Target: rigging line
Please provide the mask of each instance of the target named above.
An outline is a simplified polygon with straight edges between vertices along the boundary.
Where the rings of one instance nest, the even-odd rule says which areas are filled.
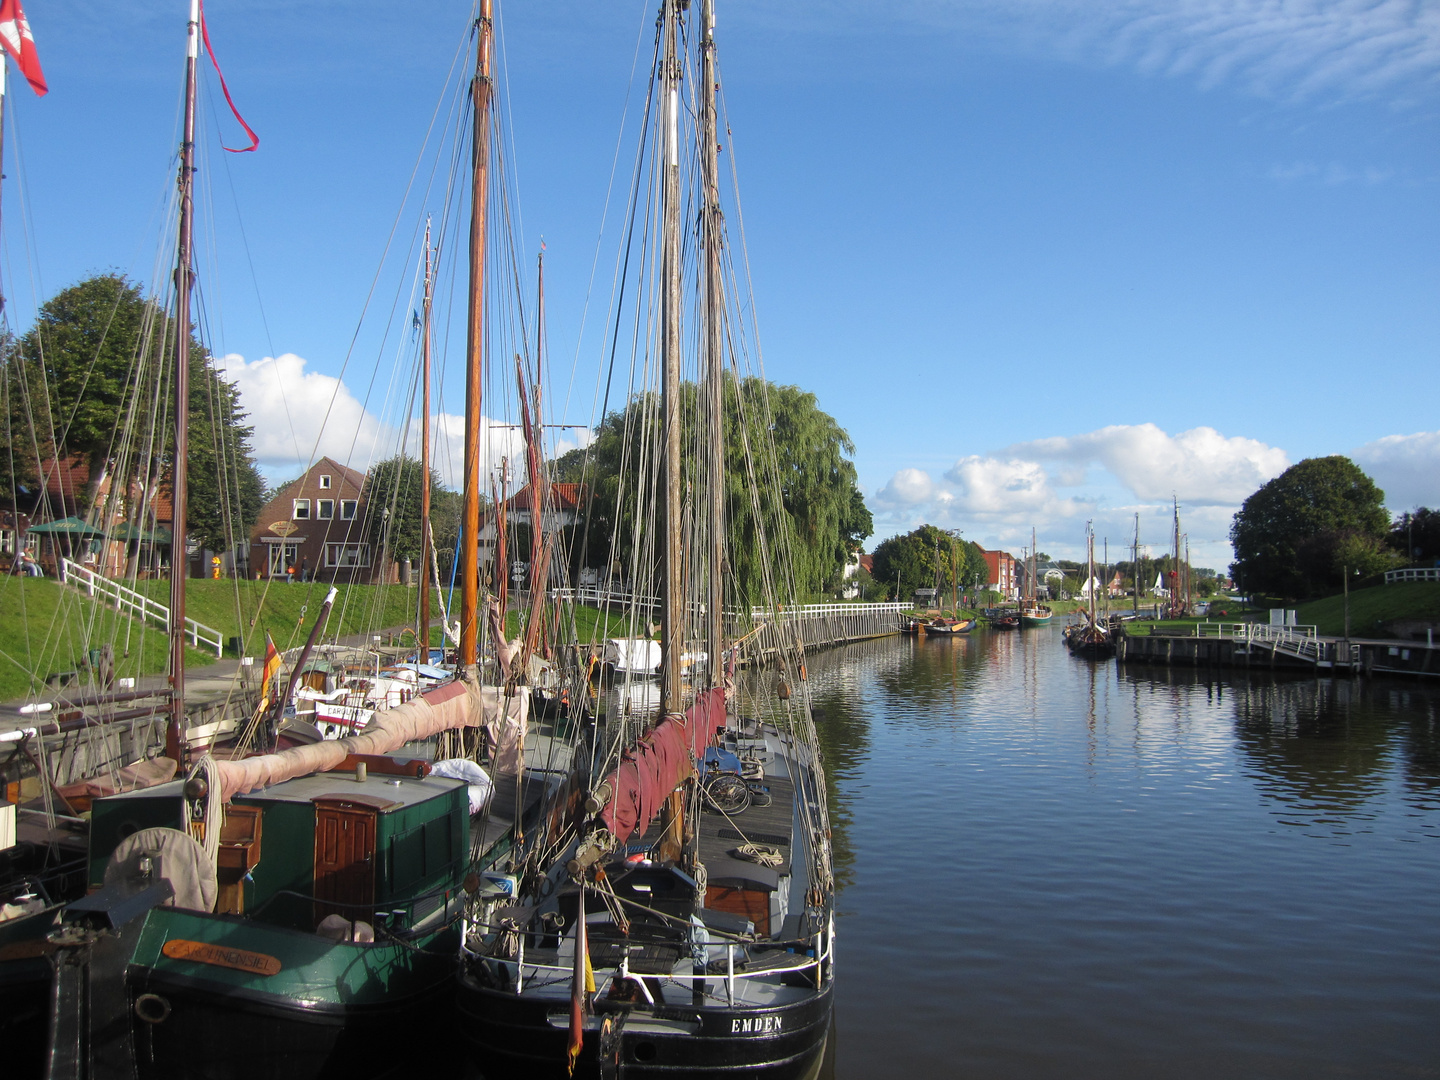
[[[381,258],[366,295],[359,318],[346,351],[336,383],[322,420],[307,470],[314,465],[325,427],[334,408],[345,374],[353,357],[360,333],[381,278],[383,269],[401,222],[423,160],[440,111],[440,101],[437,101],[406,185],[402,199],[383,246]],[[453,57],[450,70],[447,74],[445,85],[449,85],[462,55],[468,54],[468,33],[462,39]]]

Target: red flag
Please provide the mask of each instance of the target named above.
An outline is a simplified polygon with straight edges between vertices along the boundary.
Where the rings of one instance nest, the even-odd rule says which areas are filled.
[[[12,56],[34,92],[39,96],[46,95],[48,88],[38,57],[29,24],[19,0],[0,0],[0,44]]]
[[[221,88],[226,101],[236,119],[252,141],[248,147],[239,148],[221,147],[229,152],[238,153],[252,151],[258,147],[259,139],[238,111],[232,99],[209,38],[207,21],[204,17],[203,0],[200,6],[200,28],[206,51],[210,56],[220,82]],[[7,4],[11,0],[0,0]]]

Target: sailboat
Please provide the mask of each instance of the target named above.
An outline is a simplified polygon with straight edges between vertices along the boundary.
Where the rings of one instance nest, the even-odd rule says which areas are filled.
[[[1085,591],[1087,595],[1087,608],[1082,614],[1082,620],[1066,627],[1064,634],[1065,643],[1072,653],[1094,659],[1102,659],[1115,655],[1116,645],[1107,620],[1102,623],[1097,616],[1096,603],[1097,580],[1095,570],[1093,529],[1087,524],[1087,575]]]
[[[653,334],[660,370],[657,519],[637,526],[653,544],[659,569],[659,714],[641,721],[608,711],[581,761],[534,828],[489,871],[514,889],[475,907],[458,980],[459,1027],[471,1061],[486,1077],[811,1076],[819,1068],[830,1030],[834,981],[833,883],[824,783],[799,644],[762,622],[742,643],[724,601],[726,519],[721,485],[727,463],[725,314],[716,154],[719,146],[712,0],[698,4],[698,25],[684,26],[694,9],[682,0],[663,0],[657,30],[654,117],[661,196],[660,321]],[[687,113],[698,126],[701,380],[695,459],[686,472],[681,437],[682,248],[680,131]],[[683,40],[699,48],[694,111],[682,104]],[[683,655],[701,643],[713,662],[684,675]],[[690,480],[696,481],[694,504],[683,501]]]
[[[1052,618],[1053,612],[1049,607],[1039,603],[1036,594],[1036,579],[1038,562],[1035,530],[1032,527],[1032,544],[1030,549],[1026,577],[1026,591],[1020,605],[1020,621],[1023,626],[1047,625]]]
[[[443,1037],[471,865],[471,763],[434,763],[406,750],[456,731],[486,726],[503,736],[522,730],[529,697],[479,682],[476,512],[467,524],[469,590],[462,604],[461,677],[374,715],[361,734],[238,759],[193,758],[185,742],[184,565],[172,577],[172,698],[166,749],[181,779],[93,801],[86,897],[69,904],[46,944],[55,968],[49,1053],[51,1076],[90,1076],[99,1065],[138,1077],[372,1077],[414,1061],[415,1047]],[[189,327],[195,91],[201,14],[199,0],[190,0],[175,312],[177,326]],[[177,410],[174,440],[175,536],[184,537],[187,456],[185,410]],[[175,353],[176,400],[184,401],[189,333],[180,332]],[[466,452],[478,461],[478,393]],[[481,52],[476,94],[488,88],[488,52]],[[476,468],[468,476],[467,503],[477,511]],[[507,805],[526,805],[518,776]]]

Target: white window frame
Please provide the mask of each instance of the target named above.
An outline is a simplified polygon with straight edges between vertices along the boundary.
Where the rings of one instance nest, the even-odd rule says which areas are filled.
[[[348,569],[362,569],[370,567],[370,544],[356,541],[327,543],[325,547],[325,564],[327,568]],[[346,551],[353,551],[357,557],[356,562],[345,561]]]
[[[332,485],[332,478],[330,474],[321,474],[319,477],[319,487],[323,490],[329,490]]]
[[[311,500],[307,498],[297,498],[292,501],[292,520],[310,520]]]
[[[333,499],[316,499],[316,520],[330,520],[334,518],[335,502]]]
[[[339,509],[340,513],[339,516],[340,520],[355,520],[358,515],[358,500],[350,499],[341,499]]]

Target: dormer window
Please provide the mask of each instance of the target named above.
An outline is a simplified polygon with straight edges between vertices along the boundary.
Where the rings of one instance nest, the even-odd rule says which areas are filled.
[[[319,476],[319,485],[320,489],[329,490],[332,485],[332,478],[330,474],[323,474]]]
[[[293,504],[292,520],[308,520],[310,517],[310,499],[294,499]]]

